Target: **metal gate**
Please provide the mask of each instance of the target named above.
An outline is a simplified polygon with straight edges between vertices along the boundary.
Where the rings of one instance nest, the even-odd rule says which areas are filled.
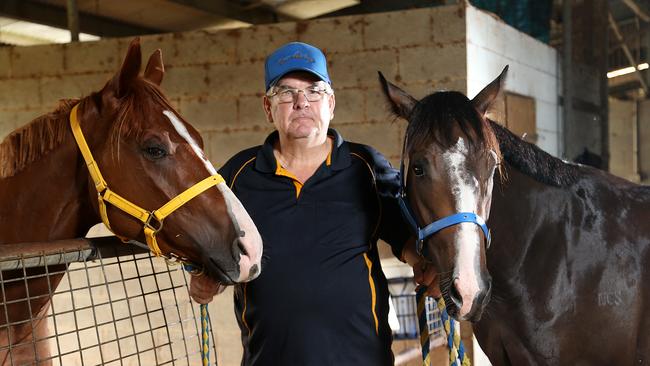
[[[388,278],[389,289],[391,296],[392,302],[399,324],[399,329],[393,330],[393,338],[398,340],[411,339],[415,339],[419,340],[420,334],[417,310],[417,304],[415,292],[415,283],[412,277]],[[446,339],[439,309],[436,305],[435,300],[431,298],[426,298],[425,309],[428,329],[430,336],[430,343],[431,347],[436,347],[445,344]]]
[[[190,302],[187,288],[188,276],[179,266],[169,265],[163,260],[151,257],[149,253],[135,246],[124,244],[113,237],[54,242],[2,245],[0,255],[0,307],[6,319],[10,319],[7,308],[11,303],[20,301],[30,306],[31,296],[10,302],[5,301],[7,289],[12,282],[21,281],[65,273],[58,287],[52,288],[48,285],[51,307],[40,317],[48,323],[49,335],[25,343],[11,337],[9,325],[30,323],[33,329],[35,318],[20,322],[0,324],[0,331],[9,340],[0,344],[0,355],[9,352],[4,365],[17,365],[10,354],[20,348],[31,347],[36,355],[37,343],[49,342],[51,355],[38,359],[37,364],[49,364],[66,366],[83,365],[201,365],[200,313],[198,306]],[[23,277],[14,279],[2,278],[7,270],[22,271]],[[215,337],[211,333],[211,363],[216,364]],[[38,267],[44,268],[46,273],[34,275],[30,269]],[[61,263],[67,266],[67,270],[58,268]]]

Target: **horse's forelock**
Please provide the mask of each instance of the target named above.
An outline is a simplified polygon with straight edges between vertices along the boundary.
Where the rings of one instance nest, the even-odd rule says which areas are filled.
[[[111,127],[110,135],[111,143],[115,148],[119,147],[119,142],[120,138],[134,137],[137,139],[143,134],[147,126],[147,122],[159,115],[161,119],[163,116],[160,110],[169,110],[173,112],[181,118],[174,108],[165,97],[157,86],[141,77],[132,87],[128,94],[119,101],[117,116]],[[115,150],[114,152],[119,158],[119,151]]]
[[[482,149],[489,149],[495,151],[499,160],[501,159],[499,144],[488,122],[477,111],[466,96],[459,92],[445,91],[432,94],[420,100],[412,112],[407,131],[407,153],[417,150],[425,149],[432,144],[437,144],[446,150],[457,143],[457,137],[454,133],[455,127],[459,128],[467,140],[470,151],[478,151]]]

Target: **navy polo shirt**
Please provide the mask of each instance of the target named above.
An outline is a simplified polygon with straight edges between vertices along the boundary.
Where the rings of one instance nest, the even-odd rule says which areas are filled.
[[[237,286],[235,292],[235,311],[240,326],[244,353],[242,366],[275,365],[356,365],[393,365],[391,346],[392,335],[388,323],[388,287],[381,268],[376,244],[379,237],[391,245],[398,257],[410,233],[402,218],[395,200],[399,185],[399,172],[392,168],[383,156],[368,146],[344,141],[334,129],[327,132],[334,142],[329,157],[303,185],[277,163],[272,148],[278,137],[278,132],[271,133],[263,145],[242,151],[225,164],[220,172],[253,219],[263,239],[264,249],[261,275],[253,281]]]

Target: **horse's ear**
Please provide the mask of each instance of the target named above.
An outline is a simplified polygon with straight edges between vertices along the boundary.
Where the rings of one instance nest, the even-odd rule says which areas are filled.
[[[133,82],[137,79],[141,66],[141,55],[140,40],[138,36],[131,41],[119,73],[116,78],[117,84],[116,86],[117,96],[122,97],[128,92],[131,87]]]
[[[489,84],[480,92],[472,99],[472,103],[481,115],[485,115],[494,101],[499,96],[503,89],[509,66],[507,64],[500,75]]]
[[[144,74],[144,78],[159,86],[163,80],[164,74],[164,67],[161,50],[159,48],[153,52],[148,61]]]
[[[401,89],[386,80],[382,73],[378,71],[379,80],[384,94],[385,95],[393,113],[398,116],[403,118],[408,121],[409,118],[413,109],[417,103],[417,100]]]

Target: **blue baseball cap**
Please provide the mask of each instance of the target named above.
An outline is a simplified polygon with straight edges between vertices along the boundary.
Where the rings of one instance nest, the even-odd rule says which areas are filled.
[[[312,73],[320,79],[331,84],[327,68],[327,62],[325,56],[320,49],[305,43],[299,42],[292,42],[282,46],[268,56],[265,62],[265,90],[267,90],[286,74],[295,71],[304,71]]]

